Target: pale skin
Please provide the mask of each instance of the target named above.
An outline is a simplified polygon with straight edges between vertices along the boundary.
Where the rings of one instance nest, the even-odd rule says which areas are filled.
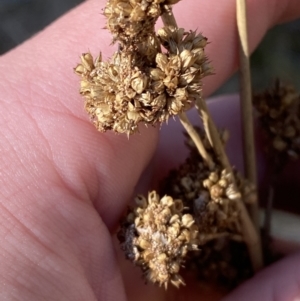
[[[160,130],[153,128],[141,128],[141,135],[132,136],[128,142],[127,136],[98,133],[88,119],[82,107],[82,100],[78,93],[78,79],[71,70],[79,60],[79,55],[89,50],[95,55],[101,50],[106,58],[113,52],[109,47],[111,39],[109,32],[103,29],[105,20],[100,13],[105,1],[90,0],[69,13],[27,42],[1,57],[0,108],[1,121],[0,134],[0,184],[0,299],[30,301],[40,300],[100,301],[145,300],[205,300],[210,291],[192,284],[189,289],[165,291],[150,285],[144,286],[138,270],[129,270],[128,263],[118,262],[111,234],[115,231],[119,219],[129,201],[140,177],[155,152]],[[210,95],[236,68],[237,58],[235,20],[235,0],[212,1],[208,0],[199,1],[184,0],[173,9],[179,25],[189,29],[198,28],[212,42],[206,50],[216,70],[216,75],[205,82],[205,94]],[[300,299],[300,273],[298,267],[300,263],[300,255],[292,255],[264,271],[227,297],[226,301],[243,300],[274,300],[295,301]],[[255,48],[267,30],[274,24],[300,17],[299,0],[248,0],[250,48]],[[226,123],[226,99],[222,99],[213,109],[221,112]],[[214,291],[214,299],[220,295]]]

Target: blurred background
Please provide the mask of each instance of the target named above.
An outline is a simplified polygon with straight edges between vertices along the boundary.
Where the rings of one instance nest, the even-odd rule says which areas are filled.
[[[300,78],[299,74],[300,66],[300,20],[278,26],[269,31],[269,32],[253,55],[251,60],[253,86],[255,90],[261,90],[269,86],[273,79],[278,77],[297,86],[300,91]],[[0,55],[4,53],[30,37],[70,9],[84,0],[0,0]],[[237,75],[234,75],[231,79],[220,88],[215,94],[234,92],[238,90],[238,84]]]

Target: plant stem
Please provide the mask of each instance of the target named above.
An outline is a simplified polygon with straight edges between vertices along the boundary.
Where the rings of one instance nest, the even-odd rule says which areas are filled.
[[[249,215],[244,203],[241,199],[237,199],[236,203],[241,216],[242,229],[244,240],[248,248],[249,254],[251,259],[253,270],[256,272],[260,270],[263,265],[263,261],[261,243],[259,235]],[[213,145],[212,146],[218,157],[223,168],[227,170],[232,176],[234,180],[235,179],[232,168],[230,164],[221,140],[219,134],[211,116],[208,110],[206,103],[203,98],[199,98],[196,104],[199,113],[203,120],[205,126],[204,127],[211,139]],[[234,184],[236,188],[236,183],[234,183]]]
[[[209,111],[208,110],[206,102],[202,98],[198,98],[196,102],[196,107],[203,121],[205,131],[213,148],[215,153],[216,153],[217,157],[224,169],[225,169],[229,172],[232,173],[232,168],[230,164],[227,156],[224,149],[223,145],[216,127],[212,120],[212,118]]]
[[[212,171],[215,165],[212,160],[211,157],[206,150],[201,139],[201,138],[193,126],[188,119],[185,113],[183,112],[179,114],[179,118],[183,126],[195,144],[200,154],[204,160],[207,164],[209,169]]]
[[[240,71],[240,90],[241,110],[243,134],[244,165],[246,178],[257,187],[257,177],[255,151],[254,136],[253,124],[252,101],[252,96],[251,81],[249,53],[247,29],[246,0],[236,0],[237,12],[237,22],[239,41]],[[256,202],[249,206],[249,212],[258,233],[259,231],[259,216],[258,203]]]
[[[250,218],[246,209],[245,205],[241,199],[237,199],[236,203],[241,216],[243,237],[248,249],[252,264],[253,269],[255,272],[261,269],[263,265],[262,252],[260,238]],[[206,103],[202,97],[199,97],[197,104],[198,109],[204,121],[204,126],[209,139],[213,142],[213,148],[219,158],[222,165],[227,171],[231,173],[234,180],[234,175],[230,164],[221,141],[219,134],[207,108]],[[172,26],[177,28],[177,24],[174,16],[170,7],[166,6],[165,11],[162,15],[162,19],[165,26]]]
[[[179,118],[183,126],[195,144],[202,158],[204,159],[208,166],[211,171],[214,167],[215,165],[213,162],[211,157],[206,150],[201,139],[201,138],[193,126],[188,119],[187,115],[183,112],[179,114]],[[170,6],[165,5],[164,8],[164,12],[161,17],[163,22],[165,26],[171,26],[177,28],[177,24],[171,8]]]
[[[164,5],[164,11],[162,15],[161,16],[164,26],[169,26],[173,27],[178,28],[176,20],[172,11],[172,8],[170,6],[166,5]]]

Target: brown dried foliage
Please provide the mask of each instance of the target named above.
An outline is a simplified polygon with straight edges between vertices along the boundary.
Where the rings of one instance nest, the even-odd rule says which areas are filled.
[[[188,259],[186,265],[189,270],[195,270],[197,274],[202,280],[209,281],[217,281],[218,283],[225,284],[231,287],[238,284],[252,274],[251,264],[245,243],[243,239],[241,225],[241,216],[236,202],[241,200],[247,203],[255,202],[256,192],[254,186],[244,179],[241,175],[234,171],[235,178],[237,186],[237,191],[231,175],[224,170],[218,164],[213,172],[208,169],[199,155],[193,142],[188,136],[185,144],[190,148],[190,154],[184,163],[176,169],[171,171],[169,175],[165,180],[160,193],[166,193],[176,198],[181,199],[185,207],[189,208],[189,212],[194,218],[199,230],[198,238],[199,248],[199,252],[195,253],[189,253]],[[198,129],[200,135],[207,150],[213,158],[214,162],[218,161],[208,140],[205,136],[202,130]],[[224,145],[229,137],[227,131],[220,131],[220,135]]]

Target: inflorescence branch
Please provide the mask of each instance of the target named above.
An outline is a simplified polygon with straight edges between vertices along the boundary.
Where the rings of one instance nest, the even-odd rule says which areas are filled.
[[[149,192],[148,197],[140,196],[135,197],[136,207],[129,210],[122,224],[118,235],[126,257],[142,268],[144,275],[148,280],[166,287],[170,283],[178,287],[184,283],[179,271],[186,261],[188,252],[194,252],[207,243],[215,239],[226,238],[236,241],[244,241],[248,248],[254,271],[259,270],[262,265],[262,260],[259,236],[250,219],[243,200],[244,181],[237,177],[230,164],[224,149],[224,142],[212,119],[202,96],[202,78],[212,74],[212,68],[205,54],[207,39],[194,31],[187,31],[177,26],[175,18],[170,7],[180,0],[108,0],[104,11],[107,21],[106,27],[112,34],[114,43],[118,43],[118,49],[108,61],[103,61],[101,54],[94,59],[90,53],[81,54],[81,62],[74,70],[81,78],[80,94],[85,98],[85,108],[96,128],[102,132],[111,130],[117,133],[133,134],[138,131],[139,124],[154,126],[167,121],[171,116],[178,116],[191,141],[192,149],[195,145],[198,157],[196,163],[190,164],[184,172],[194,176],[192,181],[187,175],[179,178],[179,183],[174,184],[174,194],[186,191],[182,199],[166,195],[162,197],[155,191]],[[205,134],[193,127],[185,112],[196,105],[204,124]],[[154,26],[160,15],[165,26],[156,32]],[[249,188],[247,196],[252,195]]]

